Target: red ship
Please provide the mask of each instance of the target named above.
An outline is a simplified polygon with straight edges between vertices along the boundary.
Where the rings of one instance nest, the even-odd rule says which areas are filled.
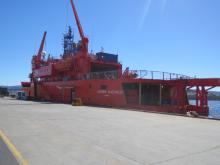
[[[22,88],[30,99],[37,99],[50,101],[54,102],[71,103],[75,100],[77,100],[85,105],[108,106],[122,108],[131,108],[150,111],[184,114],[190,111],[198,112],[198,114],[207,116],[209,112],[208,101],[207,95],[209,90],[220,85],[220,78],[215,78],[199,79],[173,73],[149,71],[143,70],[129,70],[129,68],[122,72],[122,66],[118,61],[118,55],[111,54],[103,52],[93,53],[89,53],[88,50],[89,39],[84,34],[73,0],[70,0],[71,4],[81,39],[78,43],[74,42],[71,28],[70,27],[68,33],[64,35],[64,52],[59,60],[49,56],[45,59],[43,50],[46,36],[47,33],[45,31],[38,54],[33,56],[32,63],[32,72],[29,77],[31,82],[22,82]],[[187,90],[192,89],[192,88],[196,89],[196,105],[190,105],[187,95]]]

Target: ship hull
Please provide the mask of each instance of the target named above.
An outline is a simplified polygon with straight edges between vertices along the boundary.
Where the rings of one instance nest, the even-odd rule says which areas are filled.
[[[169,113],[185,114],[189,109],[195,111],[201,115],[208,116],[208,108],[204,107],[203,109],[197,107],[189,104],[187,96],[186,88],[181,81],[147,80],[149,79],[131,79],[126,80],[120,79],[122,80],[83,80],[67,81],[49,82],[45,82],[31,83],[30,87],[22,89],[27,92],[30,98],[48,101],[71,104],[76,98],[81,100],[84,105],[104,106],[111,107],[126,108],[144,111],[166,112]]]

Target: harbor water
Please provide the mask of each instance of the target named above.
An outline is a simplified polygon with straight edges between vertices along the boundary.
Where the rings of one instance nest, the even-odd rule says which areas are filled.
[[[213,118],[220,119],[220,101],[210,100],[209,101],[209,107],[210,109],[209,114],[209,118]],[[196,104],[195,100],[190,100],[190,104],[195,105]]]

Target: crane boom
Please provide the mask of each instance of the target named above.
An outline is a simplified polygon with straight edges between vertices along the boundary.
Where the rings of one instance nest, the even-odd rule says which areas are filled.
[[[85,37],[82,26],[81,25],[79,17],[73,1],[74,0],[70,0],[72,8],[75,18],[79,32],[82,42],[84,51],[85,50],[88,51],[88,43],[89,41],[87,37]]]
[[[44,48],[46,38],[47,32],[45,31],[43,36],[39,50],[37,56],[38,61],[41,61],[42,57],[42,53]]]

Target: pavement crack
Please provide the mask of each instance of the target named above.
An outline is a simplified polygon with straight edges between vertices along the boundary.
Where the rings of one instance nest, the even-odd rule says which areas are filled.
[[[190,153],[183,155],[179,156],[164,160],[152,163],[149,164],[151,165],[156,165],[168,162],[175,160],[184,158],[197,155],[208,152],[215,150],[220,149],[220,145],[219,145],[212,147],[205,150],[196,152]]]
[[[141,165],[150,165],[139,161],[138,161],[135,159],[129,157],[116,152],[114,152],[108,149],[96,144],[97,145],[93,145],[103,150],[105,150],[113,154],[115,154],[125,158],[132,161],[137,163]]]

